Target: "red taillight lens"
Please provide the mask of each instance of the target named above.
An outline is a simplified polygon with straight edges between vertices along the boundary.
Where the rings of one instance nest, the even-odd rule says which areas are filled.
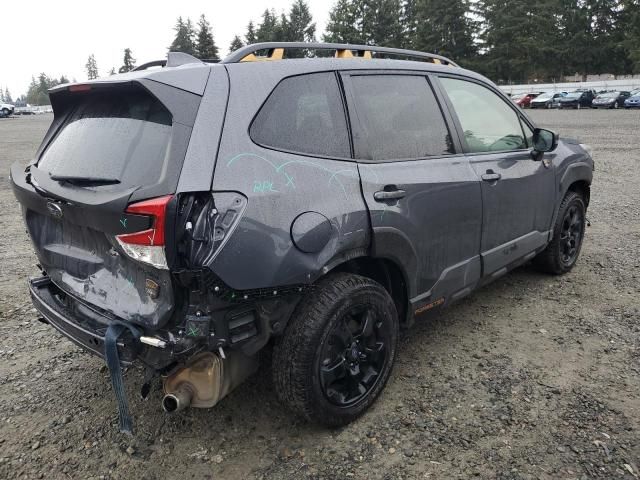
[[[172,200],[172,195],[166,196],[143,201],[132,204],[127,207],[126,213],[140,215],[146,215],[153,218],[152,228],[143,231],[115,236],[120,246],[127,255],[135,260],[148,264],[161,269],[168,269],[166,256],[164,248],[165,242],[166,211],[168,203]]]
[[[154,219],[152,228],[144,231],[127,234],[118,235],[118,239],[123,242],[136,245],[157,246],[163,246],[165,243],[165,231],[166,209],[168,204],[174,196],[168,194],[167,196],[146,200],[129,205],[126,210],[126,213],[151,216]]]

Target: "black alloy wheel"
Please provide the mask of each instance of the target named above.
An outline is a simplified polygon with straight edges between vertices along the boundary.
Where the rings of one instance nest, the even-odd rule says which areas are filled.
[[[578,205],[574,204],[567,209],[563,221],[560,236],[561,260],[565,266],[570,267],[576,262],[584,233],[584,228],[585,222],[583,209],[582,211]]]
[[[552,240],[542,252],[534,258],[534,264],[542,271],[554,274],[562,274],[571,270],[578,259],[585,233],[586,217],[586,208],[585,199],[577,192],[569,191],[564,198],[560,205],[554,226]]]
[[[351,273],[334,273],[320,280],[311,291],[300,300],[282,336],[276,342],[273,354],[272,368],[276,392],[283,403],[296,413],[314,422],[329,426],[345,425],[364,413],[374,402],[381,392],[390,376],[396,353],[399,331],[398,315],[394,301],[384,287],[372,279]]]
[[[357,305],[350,309],[333,327],[324,341],[319,359],[318,372],[322,389],[329,402],[341,407],[347,407],[355,404],[371,392],[384,370],[389,359],[389,345],[391,341],[391,321],[367,305]]]

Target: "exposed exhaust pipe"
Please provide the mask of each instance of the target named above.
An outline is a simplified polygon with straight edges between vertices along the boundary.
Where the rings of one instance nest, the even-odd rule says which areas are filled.
[[[170,413],[177,412],[185,409],[190,406],[193,395],[192,391],[184,383],[174,392],[165,395],[162,400],[162,406],[165,412]]]
[[[247,356],[238,351],[228,353],[225,359],[212,352],[204,352],[195,355],[188,360],[183,367],[177,369],[164,379],[163,389],[165,394],[162,400],[162,406],[165,412],[170,413],[177,412],[190,406],[198,408],[210,408],[258,369],[257,356]]]

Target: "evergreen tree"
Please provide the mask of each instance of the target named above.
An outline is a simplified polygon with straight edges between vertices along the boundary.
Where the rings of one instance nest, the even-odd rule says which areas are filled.
[[[178,17],[175,28],[176,35],[172,43],[169,48],[169,51],[174,52],[181,52],[193,55],[196,53],[196,48],[194,39],[195,35],[193,25],[190,19],[183,21],[182,17]]]
[[[621,19],[625,16],[620,0],[558,0],[558,23],[557,27],[558,35],[557,43],[561,60],[557,63],[567,66],[571,73],[580,73],[585,80],[589,73],[612,73],[616,74],[631,68],[628,58],[628,51],[625,47],[625,32],[633,28],[633,24],[622,23]]]
[[[329,13],[329,18],[323,38],[324,42],[362,44],[366,42],[363,32],[358,26],[358,9],[353,0],[338,0]]]
[[[219,59],[218,52],[218,48],[215,43],[210,25],[202,13],[198,23],[198,28],[196,48],[197,57],[201,59]]]
[[[267,9],[262,13],[262,20],[256,32],[256,42],[269,42],[278,41],[281,31],[281,25],[274,11]]]
[[[11,95],[8,89],[8,87],[5,87],[4,93],[3,96],[3,101],[9,103],[13,103],[13,100]]]
[[[59,84],[58,79],[52,79],[44,73],[40,73],[37,80],[33,77],[29,86],[27,94],[24,100],[31,105],[49,105],[50,103],[48,93],[49,89]]]
[[[88,58],[87,62],[85,66],[87,73],[88,80],[92,80],[97,78],[98,76],[98,70],[97,63],[93,54],[91,54]]]
[[[112,76],[116,74],[117,73],[114,66],[113,68],[112,66],[112,68],[109,73],[110,76]]]
[[[534,80],[540,80],[549,76],[557,69],[558,59],[558,46],[557,30],[549,15],[554,9],[551,3],[558,0],[542,0],[534,3],[527,0],[511,0],[508,4],[501,0],[480,0],[478,4],[482,19],[482,27],[479,37],[482,41],[483,55],[479,58],[478,69],[497,82],[516,83],[527,83]]]
[[[474,35],[476,28],[476,23],[467,15],[470,9],[468,0],[417,0],[414,6],[415,14],[419,21],[415,23],[414,46],[417,50],[427,51],[449,57],[457,63],[473,60],[477,51],[477,47],[474,41]]]
[[[620,24],[625,26],[623,38],[623,45],[626,51],[628,66],[629,71],[633,73],[640,73],[640,0],[622,0],[623,9],[621,13]]]
[[[247,31],[245,35],[245,42],[247,45],[252,44],[257,42],[257,39],[255,27],[253,21],[249,21],[247,28]]]
[[[403,30],[403,26],[401,22],[403,11],[400,0],[369,0],[362,3],[364,15],[363,29],[367,44],[400,48],[404,44]]]
[[[325,41],[400,47],[405,44],[405,27],[401,21],[405,20],[401,0],[339,0],[330,12],[329,21],[327,25],[327,31],[323,37]]]
[[[290,9],[288,20],[284,15],[281,21],[281,26],[284,32],[284,41],[301,42],[311,42],[315,41],[315,35],[316,25],[313,21],[308,5],[305,0],[295,0]]]
[[[65,84],[70,82],[68,78],[64,75],[61,75],[60,79],[59,80],[59,84]]]
[[[416,49],[416,34],[418,26],[417,4],[419,0],[404,0],[402,4],[402,13],[401,22],[403,29],[403,42],[402,44],[403,48]]]
[[[242,41],[239,36],[235,35],[231,43],[229,48],[229,52],[233,52],[244,46],[243,42]]]
[[[133,58],[131,49],[125,48],[124,52],[123,61],[123,65],[119,69],[119,73],[125,73],[130,71],[134,69],[135,67],[136,60]]]

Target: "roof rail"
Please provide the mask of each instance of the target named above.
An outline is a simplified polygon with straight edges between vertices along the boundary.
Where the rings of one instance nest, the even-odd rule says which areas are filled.
[[[135,71],[145,70],[149,68],[157,66],[166,67],[176,67],[182,65],[194,63],[204,63],[203,61],[189,54],[181,52],[168,52],[166,60],[159,60],[148,62],[137,67],[132,70]]]
[[[386,56],[403,57],[409,59],[420,60],[438,64],[448,65],[458,67],[456,63],[446,57],[435,54],[411,50],[375,46],[371,45],[361,45],[330,43],[283,42],[267,42],[248,45],[233,52],[220,62],[225,64],[261,60],[283,60],[285,50],[335,50],[335,58],[350,58],[354,57],[373,58],[373,54],[382,54]],[[267,56],[257,56],[256,52],[267,50]]]

